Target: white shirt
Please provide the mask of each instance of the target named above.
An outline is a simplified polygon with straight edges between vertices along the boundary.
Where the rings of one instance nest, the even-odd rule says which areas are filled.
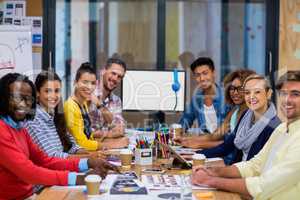
[[[278,148],[279,150],[284,143],[285,145],[285,143],[289,138],[289,137],[288,133],[283,133],[285,134],[281,134],[276,141],[272,147],[269,153],[269,155],[266,161],[266,163],[263,169],[262,168],[262,173],[264,173],[271,169],[272,165],[273,167],[273,162],[276,158],[276,154],[278,150]]]
[[[216,130],[218,125],[217,122],[217,117],[216,112],[213,105],[210,106],[206,106],[204,103],[204,113],[206,122],[206,126],[209,132],[212,133]]]

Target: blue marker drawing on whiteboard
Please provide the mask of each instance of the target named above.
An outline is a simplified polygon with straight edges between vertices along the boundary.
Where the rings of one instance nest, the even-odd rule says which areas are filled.
[[[19,49],[21,54],[22,52],[23,54],[23,48],[26,44],[30,43],[29,42],[28,38],[18,38],[17,40],[18,42],[16,43],[18,43],[15,49],[16,50],[18,50]]]
[[[5,44],[1,44],[0,42],[0,69],[11,69],[15,68],[16,64],[15,61],[15,57],[13,49],[9,46]]]

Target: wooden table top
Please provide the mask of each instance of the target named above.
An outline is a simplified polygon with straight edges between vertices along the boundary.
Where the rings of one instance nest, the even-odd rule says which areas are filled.
[[[41,194],[37,196],[37,200],[75,200],[73,199],[80,200],[86,200],[87,196],[80,190],[72,189],[61,189],[45,188]],[[211,196],[210,198],[204,198],[207,200],[241,200],[240,196],[237,194],[226,192],[213,190],[209,191],[201,190],[193,190],[193,194],[198,197],[199,193],[206,193],[206,195],[208,191]],[[138,176],[140,177],[142,169],[153,167],[151,166],[136,166],[132,165],[131,169],[122,169],[126,171],[130,170],[135,171]],[[182,174],[191,173],[191,170],[166,170],[167,175],[168,174]],[[164,164],[169,161],[164,160],[160,160],[156,162],[153,166],[160,166],[162,165],[160,164]],[[224,161],[217,161],[209,163],[209,165],[224,165]]]
[[[86,200],[87,198],[88,197],[82,193],[84,192],[77,190],[54,190],[50,188],[46,188],[37,198],[36,200]],[[211,191],[212,195],[212,197],[210,198],[204,198],[202,199],[209,200],[241,200],[240,196],[236,194],[227,192],[219,191]],[[193,191],[193,195],[197,195],[197,193],[205,193],[208,191]]]

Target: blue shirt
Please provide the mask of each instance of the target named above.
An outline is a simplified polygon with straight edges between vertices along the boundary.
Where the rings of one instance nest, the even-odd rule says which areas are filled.
[[[27,121],[25,126],[27,129],[32,139],[47,155],[55,157],[65,158],[69,156],[69,154],[74,154],[80,148],[76,143],[73,137],[69,134],[68,135],[72,144],[72,146],[69,150],[68,152],[63,152],[64,149],[61,141],[56,129],[53,116],[52,116],[45,111],[40,105],[37,105],[35,117],[32,121]]]
[[[186,108],[184,113],[179,122],[182,126],[185,131],[193,125],[194,120],[197,120],[198,125],[200,130],[198,131],[203,132],[208,132],[204,113],[204,99],[205,95],[204,95],[202,90],[198,89],[194,95],[192,97],[191,101],[187,107]],[[224,98],[224,94],[223,89],[216,84],[215,83],[216,89],[216,93],[213,99],[213,105],[216,112],[218,126],[220,126],[222,123],[226,115],[226,112],[230,110],[230,106],[225,104]]]

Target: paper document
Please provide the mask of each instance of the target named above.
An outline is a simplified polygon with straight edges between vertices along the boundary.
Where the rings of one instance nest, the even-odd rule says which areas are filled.
[[[191,185],[191,187],[196,190],[199,189],[199,190],[202,189],[206,190],[209,189],[215,189],[204,185],[192,185],[190,184],[190,180],[188,176],[181,175],[183,176],[177,175],[142,175],[141,180],[142,178],[142,181],[149,190],[158,190],[175,189],[179,189],[183,186],[182,185]]]

